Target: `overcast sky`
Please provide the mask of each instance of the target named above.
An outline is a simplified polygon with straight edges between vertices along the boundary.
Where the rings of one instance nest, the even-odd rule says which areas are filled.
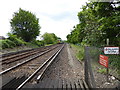
[[[86,4],[84,3],[89,0],[1,0],[0,3],[0,36],[5,36],[6,38],[8,31],[9,33],[11,28],[10,25],[10,19],[12,19],[12,15],[20,9],[18,8],[21,8],[25,10],[28,10],[35,14],[38,19],[39,17],[39,23],[41,27],[40,32],[41,35],[45,33],[46,32],[50,33],[54,33],[58,36],[62,38],[64,40],[66,40],[66,35],[70,33],[74,26],[79,23],[79,21],[77,15],[80,10],[81,6]]]

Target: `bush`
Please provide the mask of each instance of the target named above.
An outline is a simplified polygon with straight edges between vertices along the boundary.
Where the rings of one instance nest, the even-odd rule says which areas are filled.
[[[103,69],[99,69],[96,71],[102,74],[106,74],[106,69],[104,68]]]
[[[2,50],[2,40],[0,40],[0,47]]]
[[[33,39],[32,44],[34,44],[40,47],[40,46],[44,46],[44,41],[34,40]]]
[[[6,39],[5,41],[8,45],[9,43],[9,48],[12,48],[16,46],[16,44],[10,40],[8,39]]]
[[[11,48],[18,46],[25,45],[26,45],[26,42],[19,38],[15,35],[8,33],[8,37],[9,35],[8,39],[2,40],[0,40],[0,49]]]
[[[38,39],[37,41],[40,46],[44,46],[44,41],[39,41]]]
[[[2,49],[9,48],[10,47],[8,43],[7,44],[6,40],[0,40],[0,47],[1,45]]]
[[[16,46],[16,44],[10,40],[6,39],[7,40],[0,40],[0,47],[3,49],[8,48],[12,48]]]
[[[83,61],[84,55],[84,47],[79,45],[80,46],[72,44],[71,45],[75,50],[76,54],[75,52],[76,56],[76,58],[81,61]]]
[[[26,43],[24,41],[17,38],[16,39],[15,37],[14,42],[16,42],[17,46],[21,46]]]
[[[19,38],[15,35],[9,33],[8,36],[9,34],[9,38],[7,38],[16,44],[16,46],[20,46],[24,44],[25,46],[26,44],[25,40],[24,42],[21,38]]]

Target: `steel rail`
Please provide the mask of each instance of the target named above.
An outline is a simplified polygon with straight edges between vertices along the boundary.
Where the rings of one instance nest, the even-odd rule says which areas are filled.
[[[41,56],[54,49],[53,47],[52,49],[48,50],[37,55],[22,62],[17,64],[16,65],[9,68],[5,70],[0,72],[0,76],[1,75],[8,72],[9,71],[14,69],[30,61],[40,56]],[[55,46],[55,48],[56,48],[56,47]]]
[[[30,53],[34,53],[39,51],[37,50],[38,51],[33,50],[32,51],[24,52],[25,53],[20,53],[16,55],[14,55],[10,57],[11,56],[3,58],[2,59],[1,61],[0,59],[0,61],[4,62],[2,61],[6,61],[6,60],[14,58],[18,56],[26,55]]]
[[[86,81],[82,79],[82,80],[85,90],[89,90],[89,88],[86,82],[84,82]]]
[[[53,61],[58,55],[61,51],[63,49],[64,45],[63,46],[54,56],[51,60],[46,66],[42,72],[37,78],[37,84],[39,81],[42,77],[44,73]]]
[[[14,54],[14,55],[10,55],[11,56],[5,57],[0,59],[0,62],[3,62],[2,64],[6,64],[6,62],[5,61],[7,61],[9,58],[10,60],[17,57],[17,56],[19,57],[17,60],[24,58],[24,57],[27,57],[31,55],[33,55],[39,52],[42,52],[43,50],[40,50],[40,49],[47,49],[49,47],[37,48],[37,49],[34,49],[29,51],[25,51],[25,52],[18,53],[16,55]],[[28,56],[20,57],[20,56],[27,55]],[[4,63],[5,62],[5,63]]]
[[[37,49],[40,49],[38,48],[35,48],[31,49],[23,50],[15,52],[10,52],[5,54],[1,54],[0,57],[1,57],[5,58],[10,56],[13,55],[23,53],[33,51]],[[40,48],[42,48],[41,46]]]
[[[7,60],[9,59],[7,59],[2,61],[2,66],[4,64],[8,64],[13,62],[16,61],[20,60],[24,58],[26,58],[32,55],[34,55],[42,51],[36,51],[34,52],[28,53],[23,55],[19,55],[17,59],[14,59],[18,56],[13,57],[13,60],[11,57],[8,62]],[[24,55],[25,55],[25,56],[24,57]],[[21,56],[21,57],[20,58],[20,56]]]
[[[46,65],[45,69],[43,71],[41,75],[40,73],[39,80],[40,78],[49,66],[58,55],[61,51],[63,49],[64,45],[60,48],[60,49],[56,51],[53,55],[42,64],[35,72],[26,79],[23,83],[18,86],[16,90],[20,90],[23,86],[35,76],[38,72],[39,71]]]
[[[0,54],[0,57],[9,57],[9,56],[22,53],[32,51],[43,48],[51,47],[51,46],[55,46],[56,45],[52,45],[50,46],[46,46],[44,47],[44,46],[37,48],[35,48],[24,50],[19,51],[15,52],[11,52],[4,54]]]
[[[5,54],[0,55],[0,57],[2,57],[0,60],[1,61],[3,61],[4,59],[7,60],[5,59],[10,59],[18,56],[27,54],[28,53],[35,52],[37,50],[38,52],[39,49],[43,49],[48,48],[56,45],[50,45],[52,46],[48,46],[37,48],[36,48],[25,50],[20,51],[16,52],[12,52]]]

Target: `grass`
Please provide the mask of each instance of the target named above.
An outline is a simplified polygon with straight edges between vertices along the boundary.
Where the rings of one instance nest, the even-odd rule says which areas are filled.
[[[84,55],[84,47],[83,46],[79,46],[77,45],[71,44],[71,46],[75,51],[76,53],[75,54],[77,59],[81,61],[83,61]]]
[[[102,74],[106,74],[106,68],[102,68],[104,69],[99,69],[96,71]]]
[[[107,68],[100,68],[96,71],[102,74],[107,74],[106,69]],[[109,73],[113,70],[109,69]]]
[[[27,43],[26,46],[32,48],[39,48],[39,46],[35,44],[31,43]]]
[[[50,46],[54,44],[52,44],[47,44],[44,46]]]

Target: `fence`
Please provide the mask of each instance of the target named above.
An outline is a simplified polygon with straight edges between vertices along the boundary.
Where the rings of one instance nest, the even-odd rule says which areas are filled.
[[[99,61],[99,57],[100,53],[102,55],[104,55],[103,50],[103,48],[91,47],[85,47],[85,56],[84,58],[85,62],[84,66],[85,64],[85,80],[91,89],[92,88],[105,88],[108,86],[106,85],[105,87],[105,83],[107,79],[106,78],[106,68],[98,63]],[[120,83],[119,79],[120,81],[120,54],[118,55],[106,55],[104,56],[108,56],[109,60],[108,58],[109,62],[109,78],[110,84],[113,84],[109,86],[111,87],[116,86],[117,86],[117,88],[119,87]]]

